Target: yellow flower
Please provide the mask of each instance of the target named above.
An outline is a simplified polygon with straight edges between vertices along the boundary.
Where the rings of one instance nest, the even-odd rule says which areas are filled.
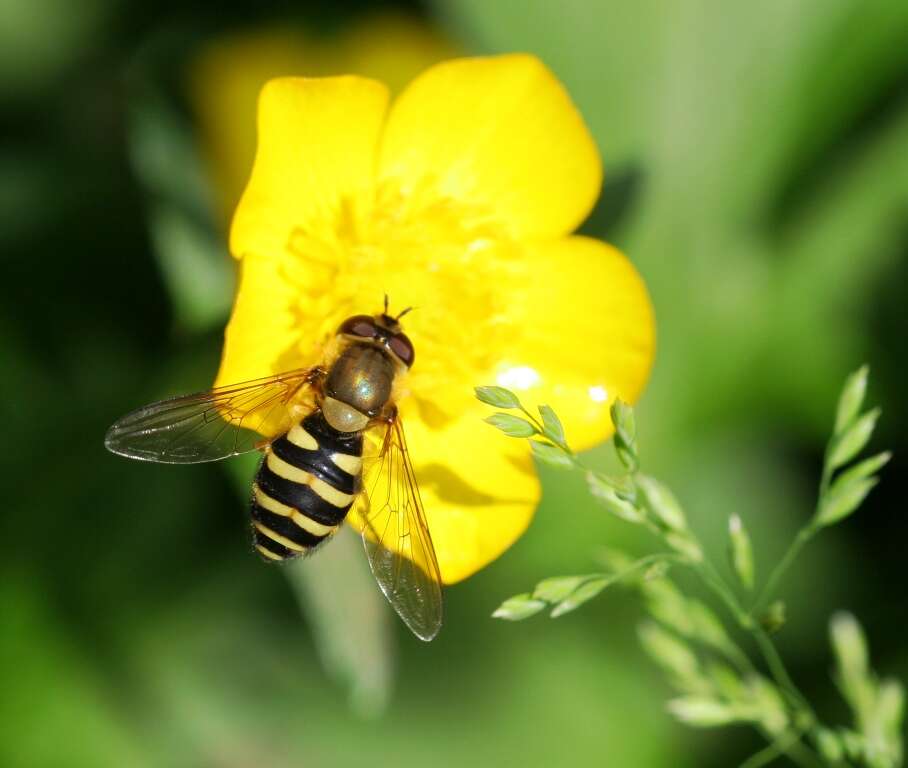
[[[190,73],[190,88],[201,144],[214,185],[216,199],[226,225],[238,202],[252,167],[255,148],[255,105],[262,86],[271,78],[288,73],[305,73],[311,76],[324,76],[353,71],[382,81],[397,93],[414,75],[440,60],[458,55],[453,45],[437,30],[420,20],[393,11],[361,17],[332,37],[314,35],[301,28],[287,25],[271,26],[218,38],[206,45],[194,61]]]
[[[497,383],[519,391],[524,402],[549,403],[560,413],[572,444],[582,449],[602,441],[611,432],[607,407],[616,396],[634,402],[647,378],[653,356],[654,330],[651,306],[639,275],[621,252],[597,240],[568,234],[588,215],[601,187],[601,161],[585,124],[560,83],[537,58],[527,55],[449,60],[424,71],[389,107],[388,89],[378,81],[352,76],[317,79],[283,78],[270,81],[259,96],[259,140],[252,174],[233,221],[229,245],[242,267],[217,385],[242,381],[318,362],[321,345],[347,315],[378,312],[385,292],[395,308],[416,307],[404,322],[417,354],[400,407],[443,578],[447,584],[465,578],[505,551],[529,523],[541,492],[527,444],[503,436],[481,422],[488,410],[473,398],[473,385]]]

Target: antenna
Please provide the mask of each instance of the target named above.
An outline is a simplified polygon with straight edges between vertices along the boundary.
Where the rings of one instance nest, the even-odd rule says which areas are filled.
[[[395,317],[391,317],[389,314],[389,305],[390,303],[389,296],[386,292],[384,295],[384,311],[383,315],[388,321],[392,321],[396,323],[407,314],[416,308],[412,306],[406,308]]]

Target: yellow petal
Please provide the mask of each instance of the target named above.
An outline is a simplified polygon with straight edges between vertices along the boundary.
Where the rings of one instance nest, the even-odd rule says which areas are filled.
[[[571,231],[586,217],[600,191],[602,174],[599,153],[580,115],[560,83],[537,58],[522,53],[496,57],[451,60],[432,67],[411,83],[394,103],[382,143],[381,176],[406,192],[432,186],[438,195],[483,207],[508,225],[515,236],[537,237],[562,235]]]
[[[336,237],[338,228],[353,212],[369,205],[373,190],[377,145],[386,110],[388,96],[386,87],[378,82],[354,76],[321,79],[281,78],[269,81],[260,94],[258,117],[258,145],[251,178],[238,207],[231,230],[231,250],[236,257],[273,255],[285,252],[294,232],[304,228],[310,238],[313,232],[324,232],[327,237]]]
[[[250,174],[254,161],[256,138],[256,104],[262,88],[271,78],[289,74],[318,74],[306,57],[316,43],[297,31],[283,27],[269,27],[224,37],[207,44],[192,63],[190,73],[190,93],[196,118],[201,147],[219,207],[226,223],[230,221]]]
[[[225,36],[204,46],[190,68],[190,87],[202,148],[224,220],[229,222],[249,177],[255,153],[255,109],[261,88],[270,79],[286,75],[325,76],[352,72],[384,82],[394,91],[398,91],[421,71],[440,60],[456,55],[453,45],[437,30],[418,19],[395,12],[384,12],[357,19],[335,37],[315,36],[290,25],[268,26]]]
[[[409,450],[418,482],[443,582],[449,584],[465,579],[503,553],[524,531],[531,521],[540,496],[540,488],[526,443],[506,437],[482,422],[483,411],[475,408],[441,430],[430,429],[418,417],[408,417],[407,400],[402,411]],[[363,528],[356,513],[352,511],[347,520],[359,531]]]
[[[550,242],[527,244],[520,275],[508,286],[503,286],[508,302],[502,313],[514,331],[489,379],[476,384],[496,383],[517,391],[525,403],[552,405],[563,421],[570,444],[576,449],[585,449],[603,441],[612,431],[608,408],[617,396],[628,403],[636,400],[647,380],[654,356],[655,334],[653,311],[644,283],[630,262],[617,249],[594,239],[578,236]]]
[[[232,315],[226,329],[221,364],[214,386],[223,386],[240,383],[300,367],[308,363],[300,358],[297,353],[295,319],[292,309],[297,299],[293,286],[281,276],[279,260],[269,256],[241,261],[238,288]]]

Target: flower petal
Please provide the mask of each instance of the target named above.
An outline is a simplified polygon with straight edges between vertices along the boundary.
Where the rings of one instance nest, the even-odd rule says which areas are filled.
[[[297,333],[292,309],[297,299],[294,287],[281,276],[278,260],[271,256],[242,260],[232,316],[226,328],[221,364],[214,386],[223,386],[240,383],[304,366],[309,362],[299,358],[291,359],[296,347]]]
[[[201,148],[212,182],[212,192],[216,198],[225,223],[229,223],[247,182],[253,165],[256,143],[256,107],[262,89],[268,80],[289,73],[317,74],[307,57],[315,43],[296,31],[282,26],[275,26],[225,36],[206,44],[191,64],[190,77],[191,98],[196,118]]]
[[[525,403],[550,404],[562,419],[571,447],[584,450],[606,439],[612,431],[608,408],[616,397],[634,403],[648,378],[654,355],[655,335],[653,311],[645,286],[631,263],[617,249],[591,238],[577,236],[556,241],[527,244],[521,273],[507,286],[509,303],[502,313],[515,330],[501,362],[491,373],[491,378],[476,384],[496,383],[517,391]]]
[[[280,78],[267,82],[260,95],[258,117],[258,147],[251,177],[238,207],[231,230],[231,250],[235,256],[277,254],[285,250],[293,232],[298,228],[334,231],[340,218],[359,205],[368,205],[373,188],[377,146],[386,111],[388,96],[387,88],[379,82],[353,76],[320,79]]]
[[[589,212],[600,190],[602,175],[599,153],[580,115],[559,81],[536,57],[522,53],[488,58],[455,59],[436,65],[414,80],[395,102],[390,113],[381,151],[381,179],[395,181],[405,192],[431,185],[439,195],[487,208],[489,212],[506,222],[515,236],[538,237],[563,235],[573,230]]]
[[[465,579],[496,558],[512,545],[530,523],[540,496],[540,487],[527,446],[524,441],[507,438],[482,422],[483,412],[475,408],[441,430],[431,429],[415,415],[407,419],[409,402],[405,400],[402,409],[407,440],[443,582],[449,584]],[[360,531],[362,525],[354,511],[347,520]]]
[[[224,220],[229,222],[248,180],[255,153],[255,119],[256,103],[263,85],[270,79],[292,73],[319,77],[351,71],[384,82],[394,91],[399,91],[417,74],[438,61],[456,55],[453,44],[433,27],[410,15],[386,11],[356,19],[337,36],[312,36],[292,25],[284,24],[248,29],[218,38],[205,45],[190,67],[191,96],[197,119],[202,148]]]

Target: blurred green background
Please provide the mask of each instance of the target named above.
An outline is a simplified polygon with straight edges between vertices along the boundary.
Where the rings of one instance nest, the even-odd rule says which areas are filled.
[[[658,318],[659,350],[651,384],[638,409],[644,462],[674,488],[719,561],[728,512],[739,512],[751,530],[764,576],[810,510],[836,394],[846,373],[866,360],[872,366],[870,399],[885,410],[873,447],[896,452],[864,510],[811,547],[785,583],[790,619],[778,641],[797,681],[831,720],[845,716],[831,680],[825,621],[836,607],[850,608],[866,626],[878,670],[907,679],[904,478],[908,453],[906,349],[908,285],[908,5],[902,0],[770,0],[762,3],[650,0],[626,4],[572,0],[438,0],[434,3],[227,3],[121,0],[5,0],[0,6],[0,303],[2,466],[6,493],[0,566],[0,766],[205,766],[490,765],[727,766],[761,745],[750,731],[692,732],[673,723],[662,707],[669,690],[634,641],[640,612],[631,597],[616,591],[561,620],[506,624],[488,618],[500,601],[549,575],[590,571],[600,543],[642,551],[645,543],[589,502],[581,480],[544,469],[544,498],[530,532],[498,562],[447,593],[447,626],[430,646],[416,641],[376,597],[358,543],[347,536],[287,575],[250,555],[245,516],[249,463],[184,467],[140,465],[105,454],[101,440],[109,422],[143,401],[211,384],[234,279],[221,232],[245,157],[218,146],[218,135],[251,134],[254,117],[244,98],[259,76],[351,70],[386,74],[398,88],[420,63],[450,52],[535,51],[563,79],[594,132],[607,165],[603,198],[584,228],[628,252],[650,286]],[[603,447],[589,461],[606,463]]]

